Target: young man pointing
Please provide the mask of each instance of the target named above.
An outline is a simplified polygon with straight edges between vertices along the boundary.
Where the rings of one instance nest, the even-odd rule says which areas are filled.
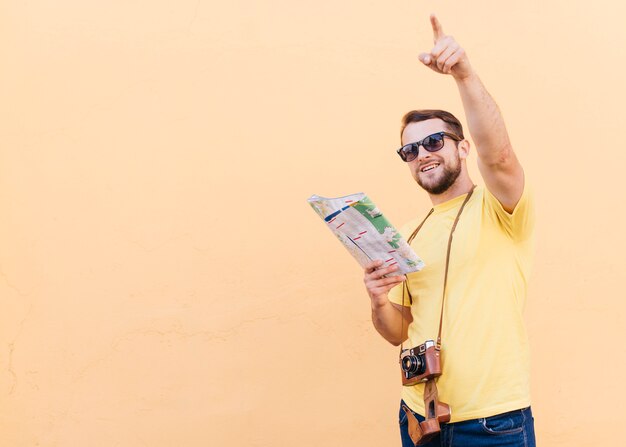
[[[373,323],[378,332],[391,343],[409,349],[418,347],[428,340],[437,340],[434,351],[441,364],[441,374],[427,384],[420,382],[403,386],[400,414],[400,428],[403,446],[414,446],[408,430],[437,413],[427,406],[434,385],[440,401],[449,405],[452,419],[437,425],[441,432],[420,446],[535,446],[533,418],[530,407],[530,373],[528,340],[522,316],[532,260],[534,222],[533,199],[512,146],[500,111],[471,66],[466,54],[453,37],[446,35],[436,17],[430,16],[435,45],[430,52],[418,55],[421,63],[437,73],[452,76],[458,87],[472,138],[476,145],[478,164],[485,186],[475,186],[465,164],[471,148],[459,121],[450,113],[439,110],[418,110],[407,113],[402,120],[400,157],[415,180],[429,194],[433,209],[403,226],[402,234],[413,235],[411,245],[427,265],[422,271],[405,276],[393,276],[397,266],[387,267],[379,260],[366,266],[364,280],[371,302]],[[414,365],[418,370],[425,358],[418,356],[416,348],[415,364],[401,363],[403,378]]]

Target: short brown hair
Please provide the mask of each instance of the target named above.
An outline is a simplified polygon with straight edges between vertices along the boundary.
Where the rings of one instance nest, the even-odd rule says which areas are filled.
[[[402,135],[407,125],[413,122],[418,122],[430,119],[440,119],[446,123],[448,130],[463,139],[464,139],[463,129],[459,120],[453,115],[447,111],[432,109],[426,109],[422,110],[414,110],[406,113],[402,119],[401,131],[400,136],[402,140]]]

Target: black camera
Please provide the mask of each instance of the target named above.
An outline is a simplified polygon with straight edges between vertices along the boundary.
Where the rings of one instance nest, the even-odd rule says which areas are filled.
[[[434,340],[428,340],[422,344],[413,348],[402,350],[400,357],[400,361],[402,372],[402,379],[403,385],[413,385],[419,382],[425,382],[430,379],[441,375],[441,370],[440,351],[436,346]]]

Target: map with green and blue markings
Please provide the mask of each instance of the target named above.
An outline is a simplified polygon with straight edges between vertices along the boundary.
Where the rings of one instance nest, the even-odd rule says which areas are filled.
[[[398,265],[399,269],[395,271],[392,275],[401,275],[421,270],[424,266],[423,262],[412,249],[401,235],[376,206],[363,192],[342,197],[329,198],[313,195],[308,199],[308,203],[323,220],[328,227],[343,244],[362,267],[374,260],[384,260],[384,266]]]

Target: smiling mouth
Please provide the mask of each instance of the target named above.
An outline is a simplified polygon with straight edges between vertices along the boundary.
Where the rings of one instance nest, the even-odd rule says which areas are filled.
[[[433,163],[435,164],[430,164],[420,169],[420,172],[428,172],[433,170],[439,166],[440,166],[440,163]]]

